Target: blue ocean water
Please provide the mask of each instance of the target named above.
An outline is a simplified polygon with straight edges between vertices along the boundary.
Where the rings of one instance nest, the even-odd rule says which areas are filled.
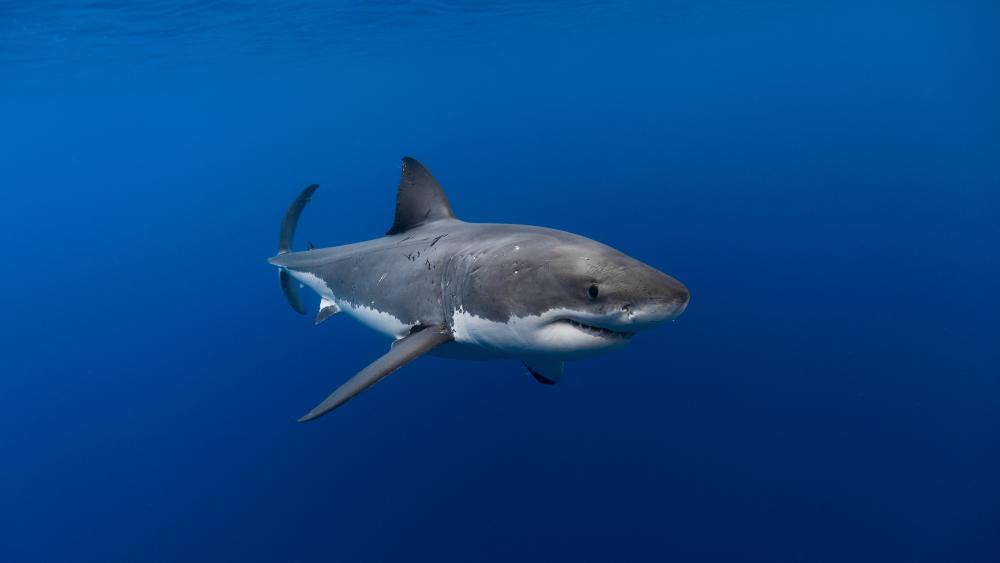
[[[0,1],[0,210],[3,368],[0,378],[0,561],[555,561],[1000,562],[1000,296],[1000,205],[997,6],[988,2],[678,2],[177,1],[142,2]],[[322,186],[301,220],[298,241],[327,246],[379,236],[390,226],[400,156],[416,155],[437,175],[463,220],[546,225],[599,239],[677,277],[692,290],[692,303],[679,321],[636,338],[625,351],[571,364],[559,386],[540,386],[515,362],[471,363],[423,357],[331,415],[305,426],[294,420],[385,349],[386,342],[345,317],[318,326],[288,309],[267,258],[276,251],[279,221],[292,198],[309,182]]]

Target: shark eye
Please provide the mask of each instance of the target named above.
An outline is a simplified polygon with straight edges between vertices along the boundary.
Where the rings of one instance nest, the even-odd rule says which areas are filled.
[[[598,297],[599,293],[599,289],[597,285],[593,284],[589,286],[588,290],[588,294],[591,299],[595,299]]]

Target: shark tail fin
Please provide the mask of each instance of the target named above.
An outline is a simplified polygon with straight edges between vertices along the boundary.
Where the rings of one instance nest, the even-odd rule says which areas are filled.
[[[302,191],[289,207],[282,222],[279,238],[279,243],[278,254],[290,252],[294,235],[298,220],[303,210],[310,200],[315,190],[319,187],[318,184],[311,184]]]
[[[288,208],[280,229],[278,255],[291,252],[292,243],[298,220],[304,208],[319,185],[313,183],[304,189]],[[307,314],[301,302],[295,287],[295,282],[287,271],[282,268],[279,272],[279,282],[285,298],[293,309],[300,314]]]

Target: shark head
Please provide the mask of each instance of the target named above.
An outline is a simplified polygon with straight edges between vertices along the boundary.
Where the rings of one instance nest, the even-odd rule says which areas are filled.
[[[623,346],[637,333],[675,319],[685,311],[690,293],[682,283],[656,269],[601,243],[564,232],[537,229],[504,240],[477,257],[464,288],[463,304],[466,314],[456,325],[456,333],[478,344],[519,356],[547,356],[570,358],[591,355]]]
[[[616,250],[596,244],[583,244],[570,249],[566,254],[553,257],[545,266],[551,270],[553,281],[563,293],[559,302],[567,323],[580,326],[584,333],[589,328],[629,335],[677,318],[686,308],[690,297],[687,288],[674,278]]]

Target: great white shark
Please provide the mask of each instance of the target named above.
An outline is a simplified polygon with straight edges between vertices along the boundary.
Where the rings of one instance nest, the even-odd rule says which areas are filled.
[[[625,346],[635,333],[677,318],[688,306],[689,292],[679,281],[604,244],[565,231],[525,225],[472,223],[457,219],[441,186],[420,162],[404,157],[393,225],[384,237],[351,244],[292,252],[292,240],[299,217],[318,186],[310,185],[292,202],[281,225],[278,254],[268,261],[279,268],[280,283],[287,301],[299,313],[306,314],[295,287],[297,282],[312,289],[320,296],[316,325],[342,311],[393,341],[390,350],[351,378],[298,421],[306,422],[327,414],[409,362],[426,353],[464,359],[518,359],[540,383],[553,384],[561,379],[565,361],[599,354]]]

